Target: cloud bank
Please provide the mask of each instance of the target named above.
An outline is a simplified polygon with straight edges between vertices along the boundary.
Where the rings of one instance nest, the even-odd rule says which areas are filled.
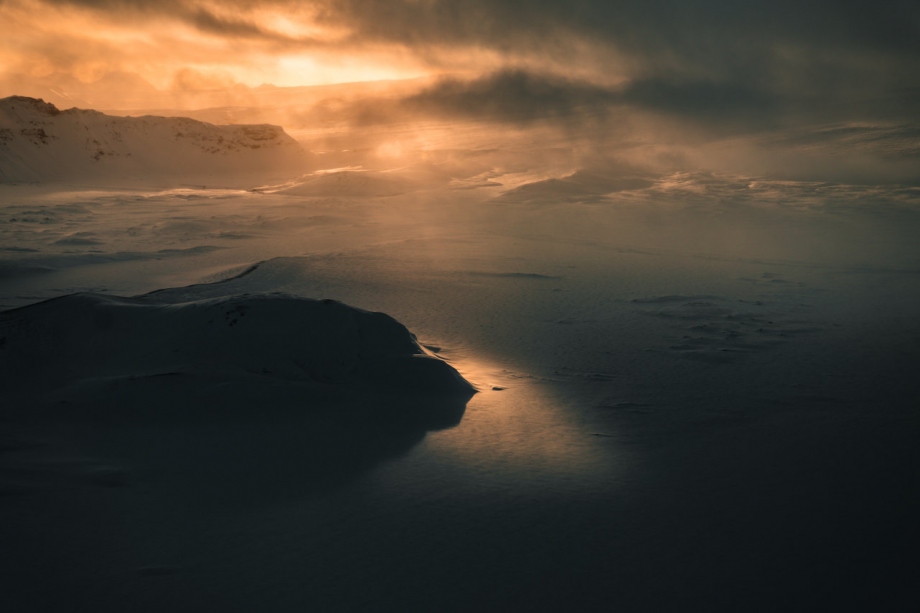
[[[464,118],[521,125],[552,123],[584,133],[626,124],[652,132],[651,138],[696,142],[750,135],[772,145],[804,147],[803,140],[881,151],[900,159],[912,157],[920,123],[920,4],[905,0],[754,0],[742,3],[726,0],[628,2],[618,0],[387,0],[2,0],[0,14],[9,34],[0,44],[0,95],[53,90],[74,100],[111,100],[110,108],[236,106],[265,104],[258,87],[262,82],[287,86],[425,77],[414,90],[361,96],[311,95],[299,101],[298,117],[365,125],[414,117]],[[860,139],[853,139],[847,130],[862,130]]]

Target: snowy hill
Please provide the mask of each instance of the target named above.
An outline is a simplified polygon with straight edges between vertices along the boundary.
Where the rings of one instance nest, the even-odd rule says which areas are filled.
[[[276,125],[214,125],[186,118],[144,117],[114,117],[95,111],[74,108],[62,111],[41,99],[13,96],[0,100],[0,183],[66,180],[115,181],[169,178],[182,179],[260,174],[282,176],[304,170],[305,154],[297,142]]]
[[[93,294],[72,294],[0,314],[0,370],[9,375],[7,392],[23,391],[30,394],[59,391],[65,399],[88,394],[93,401],[149,383],[143,390],[145,396],[166,393],[166,380],[185,385],[196,394],[215,393],[214,389],[234,385],[233,395],[257,389],[259,399],[276,387],[286,397],[303,399],[315,389],[387,389],[405,392],[470,396],[475,390],[448,363],[425,351],[404,326],[386,314],[366,311],[331,300],[315,300],[283,294],[243,295],[176,303],[161,301],[158,292],[137,299]]]

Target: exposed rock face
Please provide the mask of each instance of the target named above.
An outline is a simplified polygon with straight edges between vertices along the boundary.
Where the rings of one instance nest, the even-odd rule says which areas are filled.
[[[114,117],[95,111],[74,108],[62,111],[40,99],[14,96],[0,99],[0,182],[25,182],[59,180],[148,178],[157,176],[204,177],[211,175],[260,172],[290,173],[304,170],[305,154],[297,142],[276,125],[214,125],[186,118],[145,117]]]

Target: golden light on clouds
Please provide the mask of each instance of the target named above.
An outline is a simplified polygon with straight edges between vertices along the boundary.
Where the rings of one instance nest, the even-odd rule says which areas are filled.
[[[427,75],[427,71],[421,67],[403,66],[391,64],[386,56],[374,58],[363,55],[357,56],[341,55],[331,58],[301,54],[297,55],[284,55],[274,58],[276,67],[273,83],[280,86],[292,86],[310,84],[324,84],[346,82],[412,78]],[[254,82],[261,73],[256,69],[244,75],[243,79]]]
[[[294,128],[464,117],[517,125],[552,122],[583,134],[593,134],[645,121],[668,141],[676,135],[694,141],[830,122],[875,122],[916,124],[920,65],[915,24],[920,23],[920,8],[878,12],[869,20],[855,5],[779,0],[767,5],[715,0],[692,4],[671,0],[653,4],[606,0],[537,1],[485,0],[0,0],[0,95],[38,96],[55,104],[115,110],[182,110],[243,106],[267,109],[287,106],[283,116],[249,112],[246,121],[282,121]],[[263,84],[287,87],[380,81],[373,87],[269,94]],[[397,85],[390,81],[437,76]],[[214,118],[242,122],[240,114]]]
[[[418,77],[431,71],[397,48],[349,41],[350,30],[339,25],[318,23],[316,8],[264,6],[202,2],[177,3],[169,10],[147,10],[144,5],[114,4],[111,13],[78,4],[37,2],[33,0],[12,0],[0,3],[0,22],[4,23],[4,35],[0,40],[0,77],[17,84],[29,78],[65,75],[83,83],[94,82],[109,73],[133,73],[160,90],[225,88],[238,83],[252,87],[267,83],[283,86],[293,86]]]

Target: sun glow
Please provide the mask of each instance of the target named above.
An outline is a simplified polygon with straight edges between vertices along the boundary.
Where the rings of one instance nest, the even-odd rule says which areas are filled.
[[[144,81],[164,93],[178,88],[185,92],[198,81],[204,90],[242,86],[255,87],[266,83],[286,87],[413,78],[429,74],[430,70],[418,59],[410,59],[399,49],[375,47],[364,42],[348,42],[351,32],[343,26],[318,22],[315,8],[290,8],[282,12],[276,7],[230,7],[209,3],[191,3],[173,12],[126,8],[107,12],[76,5],[51,5],[25,0],[11,0],[0,4],[0,23],[4,23],[4,36],[0,38],[0,95],[24,94],[41,96],[50,89],[70,95],[80,89],[76,97],[102,108],[131,108],[136,103],[124,101],[149,92],[128,92],[106,91],[87,97],[86,87],[111,73],[131,74],[140,85]],[[49,77],[55,84],[43,87],[33,79]],[[197,79],[187,78],[195,72]]]
[[[303,54],[281,56],[276,58],[275,79],[272,84],[283,86],[314,85],[368,81],[377,81],[416,78],[430,74],[419,67],[403,66],[390,62],[386,56],[350,56],[332,58]],[[246,81],[249,75],[241,75],[242,80]]]

